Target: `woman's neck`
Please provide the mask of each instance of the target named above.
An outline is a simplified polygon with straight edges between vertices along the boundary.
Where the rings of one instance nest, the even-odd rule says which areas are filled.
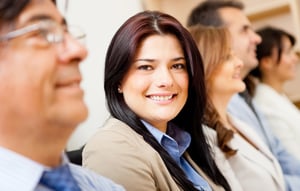
[[[274,90],[280,94],[284,93],[284,91],[283,86],[284,82],[280,80],[272,78],[266,78],[268,77],[264,78],[260,81],[263,83],[268,85],[274,89]]]
[[[220,95],[212,95],[212,102],[214,106],[220,117],[220,119],[225,126],[229,121],[227,115],[227,107],[230,100],[232,96]]]

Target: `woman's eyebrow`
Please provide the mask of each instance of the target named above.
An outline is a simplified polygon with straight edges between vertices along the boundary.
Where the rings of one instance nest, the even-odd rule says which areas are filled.
[[[141,58],[134,60],[135,62],[140,61],[151,62],[155,61],[155,59]],[[183,57],[178,57],[171,59],[171,61],[175,61],[184,60],[185,62],[185,58]]]

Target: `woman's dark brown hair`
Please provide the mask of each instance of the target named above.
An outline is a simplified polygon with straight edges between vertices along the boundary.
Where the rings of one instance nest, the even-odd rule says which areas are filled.
[[[128,19],[118,30],[114,36],[110,44],[106,55],[105,68],[104,85],[108,108],[112,116],[128,124],[134,131],[143,136],[144,140],[159,153],[172,177],[182,190],[191,191],[196,189],[191,181],[187,178],[182,170],[168,153],[156,140],[153,135],[149,132],[136,114],[126,105],[123,95],[118,92],[118,86],[128,71],[132,63],[139,46],[146,38],[152,35],[174,35],[180,43],[186,60],[189,79],[188,97],[185,105],[178,115],[171,121],[179,127],[189,132],[192,138],[190,146],[187,150],[194,161],[211,179],[215,183],[222,186],[227,190],[231,190],[229,185],[226,180],[217,167],[211,154],[202,129],[202,118],[204,113],[204,109],[206,105],[206,99],[203,64],[198,49],[189,32],[172,16],[156,11],[146,11],[137,14]]]

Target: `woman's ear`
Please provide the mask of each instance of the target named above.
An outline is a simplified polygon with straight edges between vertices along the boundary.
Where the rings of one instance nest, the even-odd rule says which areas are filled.
[[[265,57],[260,60],[260,65],[259,63],[260,70],[264,71],[272,69],[275,63],[274,59],[271,57]]]

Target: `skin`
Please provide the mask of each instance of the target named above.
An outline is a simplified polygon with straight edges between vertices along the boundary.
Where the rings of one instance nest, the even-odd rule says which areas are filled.
[[[253,29],[249,20],[243,11],[239,9],[230,7],[220,8],[219,12],[222,19],[228,28],[231,34],[233,43],[233,49],[236,54],[244,63],[244,67],[242,71],[242,78],[246,77],[250,71],[258,65],[258,61],[256,57],[256,47],[261,41],[261,37],[255,33]]]
[[[171,35],[153,35],[146,38],[141,44],[138,50],[134,61],[121,83],[120,89],[123,94],[126,103],[140,118],[146,121],[161,131],[166,133],[167,126],[167,122],[176,117],[186,102],[188,94],[188,73],[186,67],[186,63],[182,49],[176,37]]]
[[[233,95],[239,92],[242,92],[245,88],[245,84],[242,79],[241,76],[241,72],[243,68],[244,65],[242,61],[233,53],[231,53],[231,54],[228,58],[224,63],[220,64],[218,68],[216,68],[216,71],[211,80],[211,92],[209,92],[212,99],[212,101],[214,105],[223,119],[227,119],[227,106],[229,102],[229,101]]]
[[[299,60],[288,37],[284,36],[282,39],[283,44],[283,48],[280,60],[278,64],[278,58],[276,49],[275,48],[271,56],[263,59],[260,66],[262,73],[262,82],[267,84],[274,88],[277,92],[282,93],[284,92],[283,86],[285,82],[286,82],[295,78],[296,72],[296,65]]]
[[[87,50],[76,40],[65,32],[65,41],[59,44],[47,44],[43,38],[37,34],[33,33],[16,38],[1,45],[0,54],[1,55],[0,64],[0,98],[3,102],[0,111],[0,145],[16,152],[45,165],[51,166],[55,166],[59,165],[62,153],[69,137],[77,125],[87,118],[87,108],[83,100],[83,90],[80,88],[81,76],[79,69],[79,64],[87,55]],[[49,0],[32,0],[16,20],[16,28],[20,28],[46,18],[54,21],[63,27],[66,23],[53,3]]]

